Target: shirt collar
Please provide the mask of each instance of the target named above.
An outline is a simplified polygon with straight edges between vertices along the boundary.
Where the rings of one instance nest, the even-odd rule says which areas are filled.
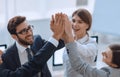
[[[89,40],[89,36],[87,34],[82,38],[77,40],[78,42],[83,43],[87,42]]]
[[[16,44],[18,51],[22,53],[25,52],[26,47],[25,47],[21,45],[17,42],[16,43]]]

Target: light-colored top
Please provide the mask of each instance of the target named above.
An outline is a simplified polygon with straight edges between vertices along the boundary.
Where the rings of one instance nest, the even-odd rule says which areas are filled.
[[[94,68],[92,67],[81,58],[82,57],[78,55],[79,51],[78,50],[77,43],[75,42],[70,43],[66,44],[67,51],[68,55],[72,68],[74,68],[75,71],[83,75],[83,77],[120,77],[120,69],[117,69],[109,67],[104,67],[100,69]]]
[[[17,41],[16,44],[18,51],[19,56],[21,64],[21,65],[29,61],[28,60],[26,49],[25,51],[26,48],[18,43]],[[50,42],[57,47],[58,43],[58,41],[52,37],[51,38],[50,37],[48,41]]]
[[[21,45],[17,42],[16,43],[16,44],[18,51],[20,61],[21,65],[27,62],[28,62],[27,54],[25,49],[27,49],[25,47]]]
[[[76,46],[78,53],[79,51],[78,56],[82,56],[81,57],[83,60],[91,65],[95,65],[96,63],[94,61],[97,54],[97,49],[98,51],[96,40],[95,40],[92,38],[91,38],[87,35],[85,36],[81,39],[80,39],[75,42],[77,46]],[[81,73],[76,72],[71,66],[68,55],[67,56],[66,48],[64,48],[65,50],[63,56],[63,64],[65,69],[65,73],[64,76],[67,77],[83,77],[79,74]]]

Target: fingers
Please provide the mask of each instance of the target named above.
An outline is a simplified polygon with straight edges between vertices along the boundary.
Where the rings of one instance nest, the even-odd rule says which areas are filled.
[[[53,17],[52,15],[51,24],[51,29],[53,32],[53,36],[57,38],[58,39],[60,39],[61,38],[63,33],[64,33],[64,21],[63,14],[61,13],[56,13]]]
[[[62,13],[57,13],[53,16],[52,14],[51,26],[51,30],[52,30],[54,34],[53,33],[54,37],[58,37],[56,38],[58,39],[62,38],[66,40],[70,39],[71,41],[71,37],[73,41],[74,39],[72,38],[74,38],[72,34],[72,26],[70,21],[67,15]]]
[[[55,21],[53,14],[52,17],[52,23],[56,22]]]
[[[55,16],[55,24],[58,25],[63,25],[64,21],[63,23],[63,14],[61,13],[56,13]]]
[[[50,22],[50,28],[54,33],[54,30],[52,26],[54,26],[55,20],[53,14]]]

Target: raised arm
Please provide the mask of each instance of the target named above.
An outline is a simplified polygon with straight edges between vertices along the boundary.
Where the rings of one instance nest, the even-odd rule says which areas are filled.
[[[109,77],[109,73],[110,75],[109,71],[101,70],[96,68],[92,68],[89,64],[85,63],[84,60],[81,59],[81,55],[80,57],[78,53],[78,48],[76,43],[74,42],[70,42],[66,44],[67,51],[71,65],[73,69],[76,69],[74,70],[83,75],[83,77]]]
[[[57,17],[57,14],[55,17],[55,21],[56,19],[57,21],[51,25],[51,29],[53,30],[53,34],[51,39],[34,55],[36,56],[33,56],[32,60],[24,64],[20,67],[18,68],[14,71],[10,70],[6,68],[4,68],[4,61],[0,66],[0,77],[31,77],[35,75],[35,74],[39,72],[44,65],[49,59],[53,54],[55,51],[58,45],[58,42],[62,36],[64,32],[64,27],[62,24],[61,26],[62,22],[58,19],[62,17],[59,17]],[[58,14],[58,16],[60,15],[61,16],[61,14]],[[58,24],[59,23],[61,24]]]

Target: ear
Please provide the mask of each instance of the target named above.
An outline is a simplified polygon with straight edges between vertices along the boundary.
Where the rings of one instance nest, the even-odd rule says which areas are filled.
[[[11,35],[14,40],[17,40],[17,36],[14,34]]]

